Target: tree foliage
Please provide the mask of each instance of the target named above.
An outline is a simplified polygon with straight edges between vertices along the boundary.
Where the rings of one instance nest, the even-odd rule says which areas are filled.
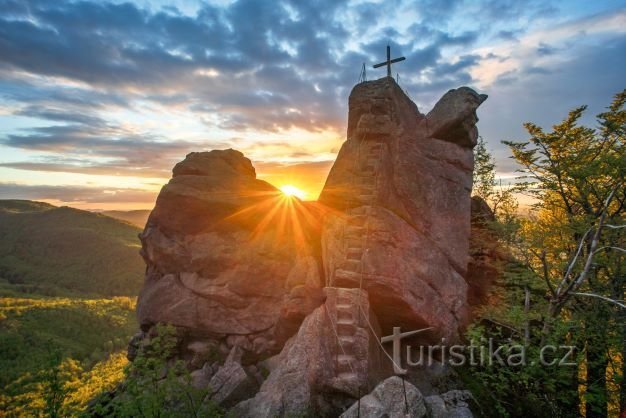
[[[132,364],[128,366],[124,383],[113,393],[107,394],[101,398],[100,402],[93,407],[91,412],[100,416],[123,417],[220,417],[224,414],[210,399],[210,388],[199,389],[194,387],[189,373],[183,361],[174,359],[178,343],[175,327],[159,324],[150,340],[142,346]]]
[[[498,391],[493,400],[504,413],[513,416],[542,416],[540,411],[550,411],[551,416],[574,416],[582,412],[587,416],[616,416],[624,405],[626,395],[622,384],[626,346],[626,324],[624,304],[626,275],[625,248],[626,161],[624,146],[626,127],[626,90],[617,94],[607,111],[598,115],[596,129],[579,123],[587,107],[582,106],[572,110],[564,120],[547,131],[532,123],[524,124],[530,139],[520,142],[506,141],[517,163],[522,167],[517,190],[530,195],[535,201],[530,215],[518,219],[519,225],[506,241],[517,261],[508,267],[501,307],[491,309],[491,316],[517,330],[511,338],[527,345],[532,349],[548,343],[576,345],[577,349],[577,366],[574,371],[553,370],[547,374],[540,368],[531,366],[512,374],[505,370],[479,370],[474,375],[487,387]],[[490,163],[479,148],[476,160],[480,169],[490,168]],[[530,405],[523,400],[531,401],[537,412],[525,415],[517,405]],[[493,177],[479,171],[477,178],[484,184],[493,183]],[[484,337],[492,336],[495,331],[478,327],[472,330]],[[488,188],[479,185],[478,192],[493,200]]]

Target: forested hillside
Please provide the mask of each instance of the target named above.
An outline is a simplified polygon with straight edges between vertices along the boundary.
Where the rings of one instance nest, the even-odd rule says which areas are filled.
[[[140,229],[128,223],[103,215],[66,207],[57,207],[39,202],[12,200],[0,200],[0,277],[14,289],[20,292],[69,296],[73,295],[90,296],[135,296],[138,292],[143,279],[144,263],[139,255],[140,243],[137,237]]]
[[[56,207],[45,203],[19,200],[1,200],[0,205],[0,371],[0,416],[29,416],[54,415],[55,401],[51,398],[59,396],[63,409],[56,412],[66,415],[75,415],[93,397],[102,391],[113,388],[123,376],[126,345],[137,328],[135,316],[135,298],[142,282],[144,265],[139,253],[138,227],[103,215],[65,207]],[[54,392],[60,384],[63,390]]]
[[[11,416],[30,416],[51,415],[51,404],[45,400],[55,389],[55,381],[63,385],[63,390],[57,392],[54,396],[64,395],[61,399],[65,414],[70,414],[83,408],[89,400],[104,390],[112,389],[123,376],[123,369],[127,362],[125,355],[127,342],[137,328],[134,312],[134,298],[120,297],[107,299],[52,298],[31,296],[27,297],[0,297],[0,388],[0,410]]]

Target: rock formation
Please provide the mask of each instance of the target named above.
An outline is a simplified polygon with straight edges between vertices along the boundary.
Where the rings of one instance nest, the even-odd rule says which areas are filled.
[[[406,329],[433,327],[426,339],[457,338],[468,317],[468,285],[465,278],[469,261],[470,203],[473,163],[472,149],[476,142],[476,109],[487,97],[465,87],[447,92],[428,115],[422,115],[391,77],[358,84],[350,95],[347,139],[341,149],[317,203],[284,197],[272,185],[257,179],[251,162],[236,150],[193,153],[174,167],[172,180],[162,189],[141,237],[143,256],[147,265],[145,283],[139,298],[137,310],[141,329],[128,350],[131,357],[157,323],[170,323],[178,328],[180,336],[178,356],[186,361],[196,387],[210,386],[216,399],[236,416],[269,417],[311,412],[319,416],[354,416],[354,402],[359,399],[373,411],[388,408],[389,392],[397,390],[399,378],[391,378],[392,366],[378,341],[394,327]],[[436,399],[429,404],[416,387],[410,389],[417,417],[436,407],[441,415],[449,405]],[[215,363],[208,354],[217,352],[226,361]]]
[[[174,167],[172,180],[162,189],[141,237],[142,245],[141,253],[147,265],[145,283],[139,297],[137,310],[140,327],[146,332],[153,324],[164,322],[183,328],[204,338],[220,341],[225,352],[237,344],[247,355],[259,359],[278,352],[288,337],[296,331],[304,317],[321,303],[322,296],[318,262],[304,230],[298,240],[293,239],[296,232],[289,230],[290,224],[281,228],[275,208],[284,204],[280,192],[268,183],[257,179],[251,162],[238,151],[227,150],[189,154],[185,160]]]
[[[468,285],[468,305],[475,311],[482,309],[486,305],[494,305],[498,303],[497,292],[492,291],[502,285],[501,280],[505,264],[515,261],[501,244],[496,233],[491,227],[496,218],[488,204],[478,196],[473,196],[471,202],[471,224],[470,257],[466,278]],[[478,312],[474,312],[474,318]]]
[[[487,98],[466,87],[449,91],[428,115],[424,116],[390,77],[357,85],[350,96],[347,138],[329,175],[319,201],[338,210],[327,217],[322,234],[323,263],[327,284],[333,286],[362,287],[370,291],[371,302],[384,330],[396,325],[410,329],[434,325],[438,337],[455,337],[467,314],[465,273],[467,268],[470,230],[470,199],[473,165],[473,150],[477,137],[475,109]]]

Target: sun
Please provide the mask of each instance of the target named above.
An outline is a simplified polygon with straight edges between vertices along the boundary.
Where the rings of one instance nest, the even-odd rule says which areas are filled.
[[[280,187],[281,192],[285,195],[291,197],[296,197],[301,200],[302,200],[306,197],[307,193],[295,186],[291,185],[285,185]]]

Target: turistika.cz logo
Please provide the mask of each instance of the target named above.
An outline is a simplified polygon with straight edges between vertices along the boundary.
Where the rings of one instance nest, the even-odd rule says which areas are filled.
[[[436,362],[456,366],[492,366],[515,367],[538,364],[549,367],[553,366],[562,367],[576,366],[575,357],[576,347],[567,345],[544,345],[538,351],[537,358],[529,359],[527,346],[519,344],[496,344],[492,338],[484,339],[478,342],[472,341],[470,345],[446,345],[446,338],[441,339],[441,344],[416,347],[405,345],[405,362],[402,362],[402,339],[433,329],[427,328],[413,331],[401,332],[401,327],[393,327],[393,334],[381,338],[381,344],[392,342],[392,358],[395,374],[406,374],[408,370],[401,366],[405,364],[410,367],[430,366]]]

